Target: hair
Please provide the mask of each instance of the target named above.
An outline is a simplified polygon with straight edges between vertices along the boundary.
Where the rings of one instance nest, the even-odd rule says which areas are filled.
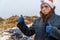
[[[41,18],[42,18],[45,26],[47,25],[47,21],[51,14],[54,13],[55,7],[54,5],[54,8],[51,8],[51,11],[46,15],[43,14],[41,10],[40,12]]]

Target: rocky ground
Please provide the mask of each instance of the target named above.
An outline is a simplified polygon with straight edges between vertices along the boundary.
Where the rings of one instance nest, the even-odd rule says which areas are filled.
[[[5,31],[8,31],[10,29],[17,29],[16,25],[17,25],[19,17],[20,16],[15,15],[17,16],[12,16],[8,18],[4,19],[0,17],[0,40],[12,40],[11,37],[12,34],[8,32]],[[24,16],[24,19],[26,20],[24,20],[27,25],[28,23],[28,26],[32,25],[30,24],[34,22],[33,21],[37,18],[39,17],[36,16]]]

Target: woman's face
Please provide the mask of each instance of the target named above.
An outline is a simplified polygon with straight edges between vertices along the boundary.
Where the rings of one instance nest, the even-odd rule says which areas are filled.
[[[41,12],[45,15],[49,14],[50,10],[51,12],[51,8],[47,3],[43,3],[41,6]]]

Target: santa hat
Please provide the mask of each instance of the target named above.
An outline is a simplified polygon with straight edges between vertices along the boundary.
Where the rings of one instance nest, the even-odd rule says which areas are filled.
[[[54,8],[55,4],[54,6],[53,0],[42,0],[41,2],[41,6],[43,3],[47,3],[51,8]]]

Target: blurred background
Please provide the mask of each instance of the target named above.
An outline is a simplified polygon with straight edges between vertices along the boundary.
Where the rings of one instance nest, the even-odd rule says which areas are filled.
[[[17,29],[18,29],[16,25],[17,25],[18,19],[20,16],[21,15],[23,15],[25,20],[25,24],[26,22],[27,26],[31,26],[33,22],[36,18],[40,17],[39,10],[40,12],[40,1],[42,0],[0,0],[0,40],[8,40],[6,39],[11,40],[13,39],[11,39],[12,33],[16,32],[14,30],[11,34],[9,30],[14,29],[12,30]],[[54,3],[56,7],[56,10],[55,11],[57,15],[60,15],[60,8],[59,3],[60,5],[60,0],[54,0]],[[7,33],[7,31],[8,31],[8,32]],[[29,38],[30,38],[30,37],[29,36]]]

